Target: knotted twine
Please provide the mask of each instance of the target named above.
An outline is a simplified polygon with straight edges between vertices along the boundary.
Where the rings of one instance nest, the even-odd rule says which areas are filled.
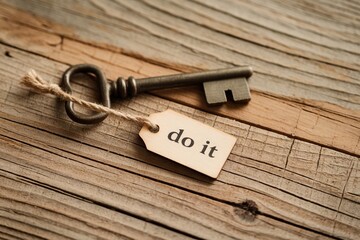
[[[49,93],[56,96],[61,99],[65,101],[71,101],[87,108],[94,111],[98,112],[102,112],[120,117],[120,118],[132,121],[140,125],[146,125],[150,130],[155,132],[158,131],[158,126],[150,121],[147,117],[137,116],[120,112],[104,106],[98,104],[83,100],[66,92],[61,89],[59,85],[45,81],[41,77],[41,76],[37,74],[35,70],[31,69],[22,79],[21,83],[26,86],[40,93],[45,93],[43,94]]]

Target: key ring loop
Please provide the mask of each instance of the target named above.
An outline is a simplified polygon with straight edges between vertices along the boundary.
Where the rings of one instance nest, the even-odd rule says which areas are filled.
[[[64,73],[62,77],[63,88],[67,93],[72,94],[71,84],[70,83],[71,79],[75,74],[82,73],[87,75],[91,74],[95,75],[95,79],[97,82],[99,90],[102,105],[110,108],[110,95],[106,78],[99,68],[97,66],[89,64],[78,64],[80,65],[75,65],[67,69]],[[65,101],[65,109],[68,116],[74,121],[83,124],[95,124],[100,122],[104,120],[108,115],[107,113],[103,113],[85,114],[79,113],[74,110],[74,103],[70,101]]]

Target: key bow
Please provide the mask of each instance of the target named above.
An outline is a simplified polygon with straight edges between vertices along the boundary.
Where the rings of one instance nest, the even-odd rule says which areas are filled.
[[[72,93],[71,85],[70,82],[73,76],[78,73],[93,74],[95,75],[95,80],[97,81],[100,92],[100,96],[102,104],[103,105],[110,108],[111,104],[110,103],[110,94],[108,88],[107,80],[102,72],[97,66],[89,64],[80,64],[71,67],[64,72],[62,79],[63,86],[64,90],[70,94]],[[108,115],[107,113],[95,113],[90,115],[86,114],[79,113],[74,110],[74,103],[70,101],[65,101],[65,108],[68,115],[73,121],[84,124],[93,124],[98,123],[104,120]]]

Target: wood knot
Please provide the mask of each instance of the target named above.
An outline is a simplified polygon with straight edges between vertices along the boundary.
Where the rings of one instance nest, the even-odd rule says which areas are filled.
[[[237,204],[235,209],[234,211],[236,215],[237,215],[244,220],[249,221],[254,221],[256,217],[259,213],[258,207],[256,203],[252,200],[246,200],[241,203]]]
[[[4,55],[11,58],[13,57],[9,51],[5,51]]]

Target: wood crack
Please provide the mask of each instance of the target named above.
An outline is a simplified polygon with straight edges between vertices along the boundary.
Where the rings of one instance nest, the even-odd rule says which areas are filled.
[[[203,239],[198,237],[171,227],[172,226],[166,226],[168,225],[152,220],[151,218],[147,218],[130,212],[125,211],[116,207],[110,205],[103,202],[96,201],[95,199],[91,199],[62,189],[37,181],[33,179],[30,179],[20,175],[0,169],[0,171],[4,171],[8,173],[24,179],[25,182],[36,185],[40,187],[66,195],[84,201],[92,203],[110,210],[124,214],[156,225],[170,230],[181,234],[182,235],[190,237],[194,239]]]
[[[346,52],[350,52],[348,53],[354,54],[354,52],[348,51],[344,49],[339,48],[335,48],[324,45],[322,45],[316,42],[310,41],[306,39],[300,38],[296,36],[291,35],[284,32],[279,31],[275,29],[271,29],[262,25],[246,19],[240,18],[237,16],[230,13],[226,12],[221,9],[210,6],[197,1],[197,4],[199,4],[205,7],[206,7],[210,8],[214,10],[230,16],[240,20],[254,25],[283,35],[291,38],[298,39],[302,41],[306,42],[323,47],[330,49],[340,50]],[[339,66],[341,67],[348,68],[345,66]],[[327,64],[331,64],[332,63],[326,62]],[[350,68],[350,69],[355,70],[357,69],[354,69]]]

